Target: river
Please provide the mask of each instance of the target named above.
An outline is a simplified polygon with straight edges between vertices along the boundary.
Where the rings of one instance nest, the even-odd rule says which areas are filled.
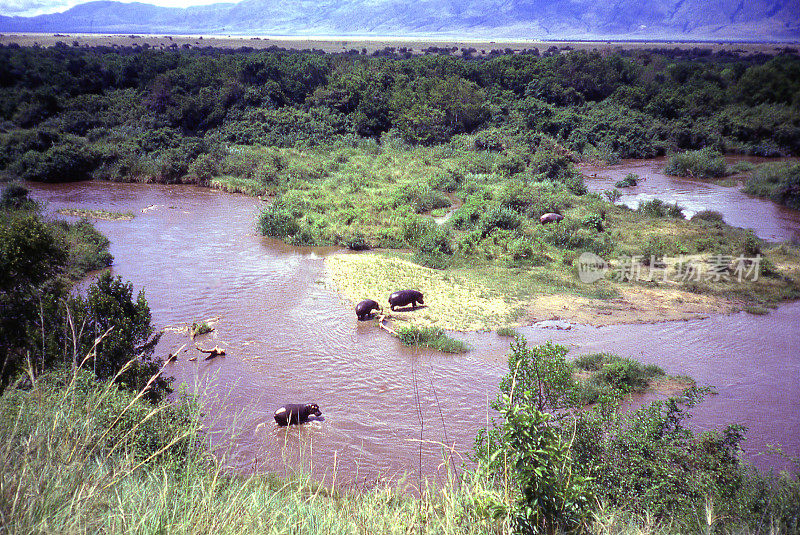
[[[358,322],[351,306],[338,297],[324,271],[324,257],[339,250],[335,248],[298,248],[256,235],[253,228],[262,203],[256,199],[197,187],[89,182],[68,184],[29,184],[33,198],[46,202],[48,211],[74,207],[136,213],[130,221],[97,221],[95,226],[110,238],[114,273],[145,290],[156,327],[168,329],[157,349],[163,355],[189,343],[177,362],[168,365],[168,372],[203,396],[212,445],[228,465],[240,469],[266,469],[281,472],[300,466],[319,480],[360,486],[409,473],[412,485],[418,476],[445,478],[444,452],[452,452],[457,466],[470,451],[475,434],[490,416],[487,403],[496,396],[499,380],[505,374],[509,339],[490,333],[455,333],[474,348],[461,356],[408,348],[370,322]],[[800,302],[785,304],[766,316],[737,314],[690,321],[601,327],[575,326],[570,330],[552,330],[535,325],[519,329],[533,344],[549,340],[571,346],[570,356],[605,351],[660,365],[670,374],[687,374],[719,391],[693,410],[692,425],[700,431],[739,422],[749,428],[744,455],[759,468],[788,468],[779,456],[764,454],[768,444],[780,443],[789,455],[800,456]],[[287,402],[317,402],[323,411],[323,420],[299,427],[276,428],[272,411]],[[194,340],[203,347],[222,346],[227,356],[205,361],[186,333],[171,329],[209,318],[217,318],[214,332]],[[762,215],[758,235],[791,237],[800,227],[796,212],[784,218],[780,209]],[[738,194],[736,212],[753,210],[738,204],[763,201]],[[725,205],[697,206],[697,210],[712,207],[728,216]]]

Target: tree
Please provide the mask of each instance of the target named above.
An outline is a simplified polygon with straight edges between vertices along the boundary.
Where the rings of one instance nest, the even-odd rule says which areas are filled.
[[[134,390],[142,390],[164,363],[153,354],[162,333],[154,334],[149,306],[142,290],[134,300],[132,283],[124,283],[120,277],[113,278],[107,271],[88,289],[86,298],[76,297],[70,302],[75,324],[81,326],[80,348],[76,358],[93,353],[90,365],[100,380],[110,379],[132,361],[128,369],[119,376],[119,381]],[[149,388],[146,397],[153,401],[157,401],[170,391],[169,385],[171,379],[158,378]]]
[[[65,244],[59,242],[52,228],[34,213],[7,213],[0,215],[0,391],[19,372],[25,360],[26,351],[31,345],[30,327],[36,323],[43,308],[43,300],[46,296],[45,288],[63,268],[67,260],[67,250]],[[50,294],[58,288],[51,288]]]
[[[528,348],[526,338],[518,337],[511,344],[511,352],[508,359],[509,374],[504,377],[500,384],[500,391],[509,398],[511,403],[517,405],[526,402],[540,412],[556,415],[561,411],[575,406],[578,399],[576,384],[572,377],[572,367],[565,359],[567,348],[548,341],[544,344],[533,348]]]

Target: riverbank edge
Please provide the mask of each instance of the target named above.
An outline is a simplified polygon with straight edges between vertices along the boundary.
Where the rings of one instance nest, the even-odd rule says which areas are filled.
[[[425,306],[414,310],[388,311],[387,319],[422,327],[433,326],[452,331],[492,331],[503,327],[528,326],[542,321],[557,320],[597,327],[618,324],[638,324],[701,319],[717,314],[729,314],[743,310],[748,306],[747,302],[690,292],[678,289],[629,284],[616,286],[620,296],[608,299],[594,299],[565,292],[532,296],[528,299],[511,298],[460,271],[454,272],[431,269],[376,251],[368,253],[338,253],[325,257],[325,272],[334,290],[344,302],[354,306],[361,300],[371,298],[386,306],[385,296],[398,289],[411,288],[420,290],[425,296]]]

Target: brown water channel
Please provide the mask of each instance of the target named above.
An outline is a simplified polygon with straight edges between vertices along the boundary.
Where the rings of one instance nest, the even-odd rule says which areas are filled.
[[[371,322],[358,323],[350,305],[339,300],[324,272],[324,257],[336,249],[294,248],[256,235],[253,227],[261,204],[255,199],[195,187],[82,183],[55,185],[30,185],[34,197],[47,202],[48,211],[68,207],[135,212],[131,221],[97,221],[96,226],[111,239],[115,273],[145,289],[156,327],[163,328],[219,316],[215,332],[197,339],[205,348],[220,344],[228,355],[205,362],[186,334],[168,330],[158,349],[164,355],[188,342],[188,349],[168,370],[191,391],[202,391],[214,444],[232,467],[283,470],[299,461],[318,478],[360,484],[403,473],[442,477],[442,442],[465,454],[487,417],[487,400],[495,396],[499,379],[504,373],[509,340],[492,333],[455,334],[472,344],[474,351],[456,356],[406,348]],[[567,332],[532,326],[520,329],[532,342],[553,341],[573,345],[572,355],[603,350],[661,365],[668,373],[693,375],[701,384],[715,385],[719,392],[696,409],[693,425],[702,430],[736,422],[748,426],[747,454],[758,466],[783,468],[786,464],[773,456],[756,456],[770,443],[781,443],[789,454],[800,455],[800,303],[790,303],[764,317],[739,314],[685,322],[596,328],[577,325]],[[284,402],[319,402],[324,420],[296,428],[276,428],[271,413]]]
[[[623,194],[618,202],[634,209],[641,203],[657,198],[670,203],[676,202],[682,207],[687,218],[702,210],[714,210],[723,214],[725,222],[733,226],[753,229],[758,237],[772,241],[792,241],[800,244],[800,212],[785,207],[768,200],[747,195],[741,192],[741,187],[726,187],[695,179],[670,176],[663,174],[666,157],[647,160],[626,160],[617,165],[606,167],[588,167],[581,169],[587,177],[586,184],[590,191],[600,192],[614,188],[615,183],[630,173],[638,174],[642,179],[636,187],[618,189]],[[764,158],[730,157],[729,163],[745,159],[754,163],[772,161]]]

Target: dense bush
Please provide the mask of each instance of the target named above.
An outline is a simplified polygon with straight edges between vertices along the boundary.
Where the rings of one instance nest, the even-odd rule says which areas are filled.
[[[777,202],[795,209],[800,210],[800,164],[766,164],[759,166],[747,180],[744,189],[747,194],[768,197]]]
[[[677,203],[671,204],[665,202],[657,198],[655,198],[650,201],[642,202],[636,210],[651,217],[655,217],[659,218],[663,217],[680,218],[684,217],[682,208],[677,205]]]
[[[531,349],[519,336],[511,345],[508,374],[501,380],[501,392],[493,405],[500,417],[478,435],[474,450],[479,472],[493,479],[500,489],[516,497],[512,512],[518,533],[579,532],[586,529],[586,517],[592,513],[592,503],[602,503],[639,515],[647,515],[651,522],[682,533],[709,532],[712,528],[724,532],[758,532],[773,529],[787,533],[797,529],[800,485],[788,475],[776,476],[760,473],[740,460],[740,446],[744,438],[745,428],[734,424],[697,435],[685,424],[693,408],[709,389],[688,388],[681,402],[675,398],[652,402],[628,411],[618,410],[619,393],[641,390],[651,378],[663,375],[663,370],[604,353],[576,358],[575,367],[595,373],[589,381],[601,385],[600,395],[587,400],[581,384],[573,379],[570,365],[563,359],[567,349],[548,343]],[[591,409],[583,405],[588,402],[598,403]]]
[[[665,174],[680,176],[690,176],[696,178],[715,178],[724,176],[728,173],[728,169],[724,159],[721,154],[712,150],[704,149],[702,150],[692,151],[671,155],[664,170]]]
[[[794,95],[800,94],[796,74],[800,60],[793,54],[738,56],[725,53],[697,56],[690,51],[660,50],[615,53],[606,57],[596,52],[573,51],[557,55],[502,54],[479,60],[446,56],[415,56],[386,51],[394,58],[273,51],[197,49],[147,50],[143,48],[71,47],[36,48],[2,47],[0,65],[9,65],[0,102],[0,117],[7,125],[0,134],[0,168],[15,177],[49,181],[78,180],[91,176],[114,179],[204,183],[217,174],[244,178],[219,168],[214,158],[196,159],[208,150],[195,151],[183,142],[184,137],[216,144],[285,147],[350,146],[373,152],[447,143],[452,149],[477,153],[467,172],[489,172],[564,183],[575,193],[586,191],[568,161],[576,154],[612,162],[620,158],[651,157],[671,152],[708,148],[770,156],[800,153],[800,115]],[[696,176],[724,174],[723,167],[710,154],[675,170]],[[276,175],[266,168],[259,180],[268,184]]]
[[[293,236],[299,232],[300,227],[297,221],[289,211],[279,206],[279,203],[275,202],[261,212],[258,223],[258,230],[262,235],[280,238],[287,238]]]

